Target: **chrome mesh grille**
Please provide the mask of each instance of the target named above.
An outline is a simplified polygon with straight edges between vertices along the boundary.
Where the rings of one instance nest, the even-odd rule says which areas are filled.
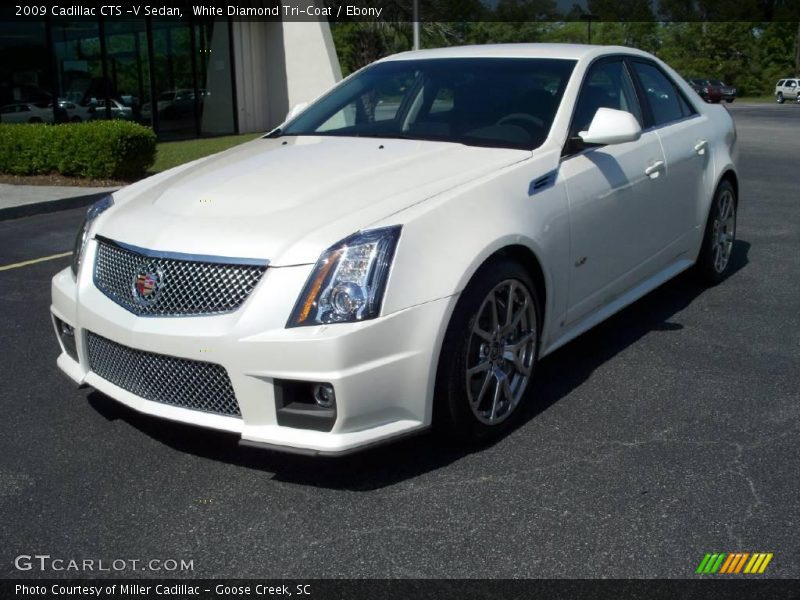
[[[94,280],[96,287],[111,299],[133,313],[146,316],[194,316],[220,314],[234,311],[246,300],[266,270],[266,264],[238,264],[234,262],[226,263],[223,258],[201,261],[180,259],[165,255],[161,256],[143,254],[102,239],[98,239],[98,249],[94,267]],[[141,272],[159,272],[161,286],[153,302],[144,302],[136,296],[134,281]]]
[[[225,369],[220,365],[142,351],[119,344],[91,332],[87,332],[87,342],[90,367],[98,376],[142,398],[166,404],[212,413],[231,416],[241,416],[240,410],[229,378]]]

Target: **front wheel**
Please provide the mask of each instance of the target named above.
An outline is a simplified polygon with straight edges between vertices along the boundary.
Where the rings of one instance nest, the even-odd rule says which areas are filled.
[[[446,333],[438,367],[434,410],[435,426],[448,437],[467,442],[479,442],[495,438],[508,431],[518,417],[538,357],[540,309],[535,287],[526,270],[518,262],[499,258],[484,265],[474,277],[459,299]]]
[[[697,273],[704,282],[709,285],[715,285],[719,283],[728,275],[731,265],[731,259],[735,238],[737,218],[737,202],[736,193],[732,184],[727,180],[720,183],[713,199],[706,227],[703,241],[696,265]]]
[[[776,99],[777,103],[782,104],[783,104],[785,100],[782,93],[780,92],[779,91],[776,95]]]
[[[734,102],[734,99],[732,98],[728,99],[725,100],[727,101],[725,102],[730,103]]]

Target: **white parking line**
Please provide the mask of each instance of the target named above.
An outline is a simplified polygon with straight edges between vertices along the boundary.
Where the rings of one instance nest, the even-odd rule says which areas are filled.
[[[42,262],[70,256],[73,252],[66,252],[43,257],[21,262],[2,266],[0,266],[0,271],[3,271],[22,267]]]

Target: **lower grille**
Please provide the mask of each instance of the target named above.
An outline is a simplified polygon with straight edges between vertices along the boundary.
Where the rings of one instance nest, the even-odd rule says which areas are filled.
[[[195,410],[230,416],[242,416],[227,371],[220,365],[142,351],[119,344],[88,331],[87,342],[90,367],[98,376],[144,399]]]

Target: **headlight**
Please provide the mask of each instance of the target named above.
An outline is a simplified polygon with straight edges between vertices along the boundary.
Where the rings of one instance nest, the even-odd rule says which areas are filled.
[[[392,261],[401,229],[399,225],[354,234],[325,251],[317,262],[295,306],[287,325],[289,327],[360,321],[378,317]]]
[[[77,235],[74,246],[71,265],[73,274],[77,277],[88,237],[89,231],[94,220],[103,212],[109,208],[114,204],[112,196],[110,195],[104,197],[90,206],[85,216],[84,221]]]

